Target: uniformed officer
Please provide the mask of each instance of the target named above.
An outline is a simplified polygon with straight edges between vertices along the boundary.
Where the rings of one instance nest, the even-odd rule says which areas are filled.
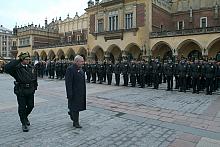
[[[85,70],[88,84],[89,82],[90,84],[91,74],[91,64],[89,63],[85,63]]]
[[[178,70],[179,84],[180,90],[178,91],[182,92],[186,92],[186,85],[187,71],[187,66],[184,59],[182,59],[180,63],[178,65]]]
[[[112,76],[113,72],[114,68],[113,70],[113,65],[111,61],[107,61],[109,62],[106,64],[106,71],[107,77],[108,85],[111,85],[112,81]],[[105,74],[105,73],[104,72],[104,74]]]
[[[200,88],[201,73],[201,66],[198,61],[198,59],[195,59],[194,63],[191,65],[191,69],[190,70],[192,78],[192,81],[193,93],[195,93],[199,94]]]
[[[159,87],[161,72],[161,65],[158,59],[155,59],[155,62],[153,62],[153,73],[152,71],[153,77],[154,89],[158,89]]]
[[[116,61],[116,64],[114,66],[114,71],[116,83],[116,86],[119,86],[120,82],[121,66],[121,65],[119,61]]]
[[[97,68],[97,72],[99,83],[100,84],[102,84],[103,80],[104,70],[104,64],[100,61],[98,64]]]
[[[212,60],[209,60],[208,64],[205,65],[205,72],[206,86],[206,94],[208,95],[212,95],[213,89],[213,83],[215,79],[216,73],[216,69],[214,65]]]
[[[164,66],[164,73],[166,77],[167,85],[167,91],[172,91],[173,89],[173,82],[174,68],[174,64],[172,63],[172,59],[168,59],[168,64],[167,62]]]
[[[95,60],[93,64],[91,64],[91,67],[92,79],[92,83],[96,83],[96,79],[97,69],[97,63],[95,63]]]
[[[137,68],[136,63],[132,60],[130,66],[129,70],[130,68],[129,74],[130,72],[130,78],[131,86],[134,87],[136,86],[136,80]]]
[[[20,56],[19,54],[19,60],[14,60],[9,63],[5,65],[5,71],[11,75],[15,80],[14,85],[15,83],[14,92],[17,97],[18,107],[18,111],[21,123],[22,123],[22,129],[24,132],[28,132],[29,130],[28,125],[29,127],[30,123],[28,119],[28,117],[34,107],[34,94],[38,84],[37,83],[37,75],[35,70],[30,64],[30,57],[29,53],[24,53],[21,52]]]
[[[122,64],[122,71],[124,82],[123,86],[128,86],[128,79],[129,81],[128,77],[129,69],[129,65],[127,61],[124,61]]]
[[[146,71],[146,67],[144,61],[142,60],[140,63],[139,68],[138,72],[139,70],[140,82],[140,88],[144,88],[145,86],[145,81]]]

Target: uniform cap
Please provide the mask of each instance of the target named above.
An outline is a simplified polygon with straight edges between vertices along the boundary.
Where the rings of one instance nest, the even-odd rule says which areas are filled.
[[[23,53],[22,51],[19,56],[18,55],[19,59],[23,60],[28,59],[30,59],[30,56],[28,52],[27,53],[25,52]]]

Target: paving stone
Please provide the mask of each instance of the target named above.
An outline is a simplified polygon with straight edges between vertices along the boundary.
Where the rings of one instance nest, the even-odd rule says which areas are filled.
[[[205,137],[220,140],[220,136],[219,132],[215,132],[180,124],[176,124],[166,118],[172,118],[174,115],[180,118],[189,118],[194,121],[199,119],[206,124],[210,124],[207,129],[217,129],[215,123],[218,123],[219,116],[213,117],[204,115],[204,111],[219,97],[215,95],[211,97],[200,94],[199,96],[189,93],[167,92],[163,90],[156,91],[148,88],[143,89],[126,87],[120,87],[95,84],[87,84],[87,96],[88,102],[86,111],[80,112],[80,122],[83,127],[82,129],[77,129],[72,127],[72,123],[68,114],[67,103],[64,82],[63,80],[57,80],[39,79],[39,86],[36,95],[36,104],[34,109],[29,118],[31,122],[30,130],[27,134],[22,132],[17,111],[16,97],[12,94],[13,88],[13,79],[4,73],[0,77],[0,89],[5,92],[0,94],[0,106],[4,103],[4,107],[0,107],[0,116],[0,125],[0,146],[10,146],[39,147],[43,146],[52,147],[70,147],[75,146],[96,147],[117,146],[151,147],[156,146],[162,147],[169,146],[171,142],[182,142],[186,145],[191,145],[190,142],[195,145],[198,140],[195,136]],[[194,136],[179,137],[184,132],[192,134]],[[161,87],[166,86],[161,84]],[[159,116],[160,114],[164,117]]]

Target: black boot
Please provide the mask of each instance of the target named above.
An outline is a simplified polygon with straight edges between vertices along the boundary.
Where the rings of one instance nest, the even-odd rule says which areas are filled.
[[[73,127],[77,128],[81,128],[83,127],[79,125],[79,122],[73,122]]]
[[[73,127],[80,128],[81,128],[83,127],[79,125],[79,112],[73,112]]]
[[[29,130],[28,126],[26,124],[22,124],[22,128],[23,132],[28,132]]]

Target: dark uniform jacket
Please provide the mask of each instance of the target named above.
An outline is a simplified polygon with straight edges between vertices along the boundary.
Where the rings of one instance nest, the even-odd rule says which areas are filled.
[[[27,67],[23,66],[19,60],[14,60],[9,63],[5,65],[5,71],[11,75],[13,78],[14,76],[15,82],[14,92],[16,95],[25,94],[34,94],[35,90],[36,90],[38,85],[37,80],[37,76],[36,71],[31,65],[27,65]]]
[[[168,63],[164,65],[164,74],[167,76],[173,76],[174,74],[175,67],[173,63]]]
[[[86,110],[86,88],[85,79],[85,75],[82,69],[77,69],[77,67],[75,64],[68,67],[66,72],[65,79],[66,90],[68,102],[68,109],[69,107],[70,111],[74,111],[74,112]]]
[[[195,78],[201,77],[201,66],[198,62],[197,64],[195,63],[194,62],[191,66],[190,73],[191,71],[191,75],[194,79]]]

